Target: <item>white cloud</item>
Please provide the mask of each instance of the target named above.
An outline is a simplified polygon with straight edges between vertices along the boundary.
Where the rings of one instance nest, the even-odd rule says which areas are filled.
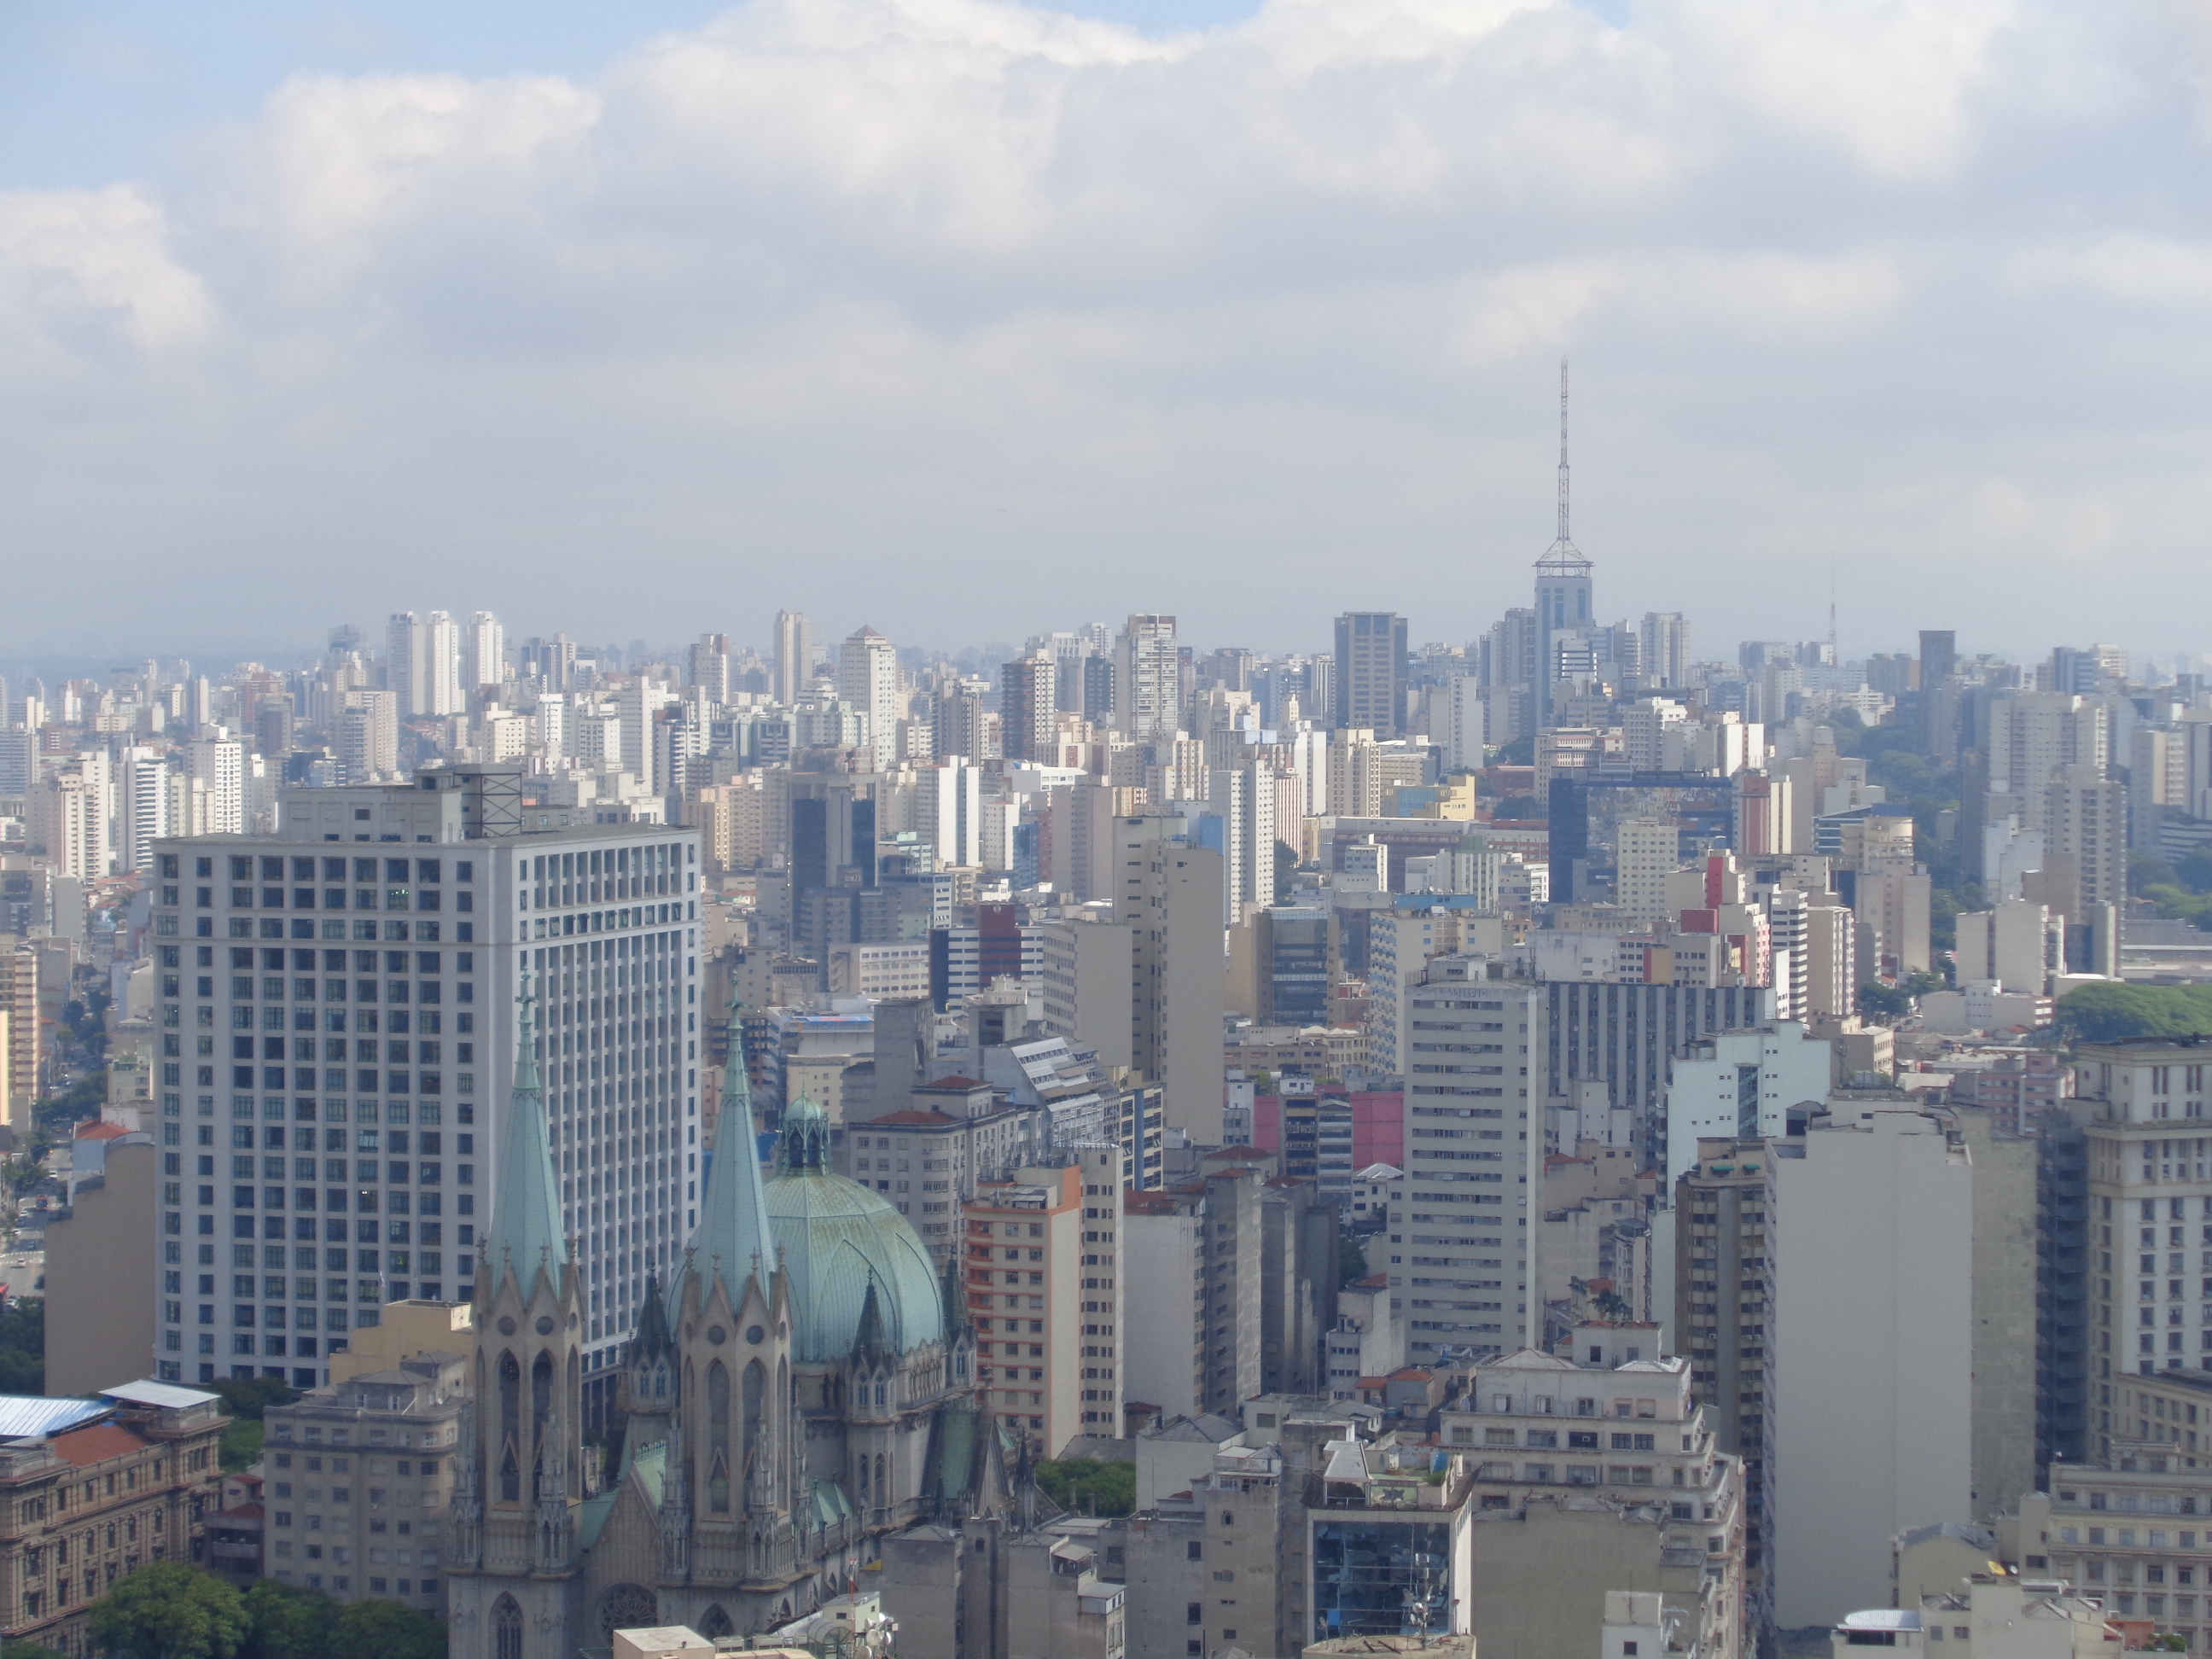
[[[1397,604],[1431,636],[1467,633],[1516,601],[1547,524],[1547,383],[1559,354],[1577,357],[1580,510],[1608,613],[1659,605],[1700,613],[1711,645],[1784,629],[1799,602],[1776,550],[1807,558],[1815,625],[1832,553],[1883,585],[1865,625],[1891,643],[1901,592],[1991,637],[2125,634],[2124,592],[2057,597],[2071,566],[2131,537],[2191,549],[2209,477],[2191,442],[2205,348],[2176,338],[2120,400],[2101,365],[2212,296],[2192,84],[2152,15],[2027,0],[1641,0],[1617,27],[1563,0],[1275,0],[1240,26],[1163,37],[993,0],[753,0],[708,27],[641,43],[586,85],[544,76],[300,76],[274,89],[257,119],[196,146],[161,184],[0,195],[0,360],[23,366],[0,426],[28,482],[0,503],[0,535],[82,555],[123,575],[102,605],[154,637],[227,581],[291,629],[395,605],[501,605],[520,626],[679,630],[706,613],[743,635],[787,602],[842,615],[860,589],[892,633],[958,641],[1130,608],[1179,608],[1204,636],[1295,643],[1346,601]],[[2108,422],[2118,416],[2172,438],[2116,477]],[[64,562],[37,602],[62,615],[82,597]],[[301,576],[302,549],[347,555]]]

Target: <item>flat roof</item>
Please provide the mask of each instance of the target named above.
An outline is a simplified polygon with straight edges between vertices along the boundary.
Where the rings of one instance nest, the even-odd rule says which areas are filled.
[[[101,1390],[106,1398],[166,1409],[182,1409],[220,1401],[219,1395],[149,1380],[140,1380]]]

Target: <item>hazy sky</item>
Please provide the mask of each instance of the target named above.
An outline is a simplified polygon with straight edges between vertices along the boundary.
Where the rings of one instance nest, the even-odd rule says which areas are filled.
[[[1527,596],[1529,565],[1551,537],[1556,362],[1575,360],[1577,540],[1596,562],[1602,615],[1688,611],[1700,655],[1731,655],[1737,639],[1822,635],[1832,584],[1846,652],[1905,647],[1917,627],[1955,626],[1966,651],[2112,640],[2162,654],[2212,647],[2211,11],[2203,0],[1098,0],[1078,15],[981,0],[477,0],[475,4],[0,1],[0,656],[300,641],[399,608],[497,609],[514,632],[670,641],[709,627],[760,642],[778,606],[947,647],[1158,609],[1199,643],[1311,648],[1346,606],[1404,611],[1415,639],[1463,640]]]

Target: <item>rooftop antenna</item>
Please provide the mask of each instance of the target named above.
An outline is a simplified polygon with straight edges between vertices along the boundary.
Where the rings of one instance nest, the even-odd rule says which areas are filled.
[[[1558,514],[1556,539],[1536,562],[1539,575],[1588,577],[1592,568],[1589,561],[1574,546],[1570,535],[1570,472],[1568,447],[1569,392],[1568,362],[1563,358],[1560,367],[1559,412],[1559,457],[1558,471]]]
[[[1563,544],[1571,544],[1570,528],[1569,404],[1569,367],[1567,360],[1563,358],[1560,365],[1559,414],[1559,458],[1558,471],[1558,542]]]

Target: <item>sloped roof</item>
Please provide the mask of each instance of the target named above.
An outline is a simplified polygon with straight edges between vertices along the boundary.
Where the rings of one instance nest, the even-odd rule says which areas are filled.
[[[0,1396],[0,1439],[59,1433],[71,1426],[104,1415],[114,1409],[108,1401],[47,1398],[40,1396]]]
[[[75,1465],[87,1466],[123,1456],[141,1449],[151,1443],[131,1430],[118,1423],[98,1423],[52,1438],[51,1446],[57,1455]]]

